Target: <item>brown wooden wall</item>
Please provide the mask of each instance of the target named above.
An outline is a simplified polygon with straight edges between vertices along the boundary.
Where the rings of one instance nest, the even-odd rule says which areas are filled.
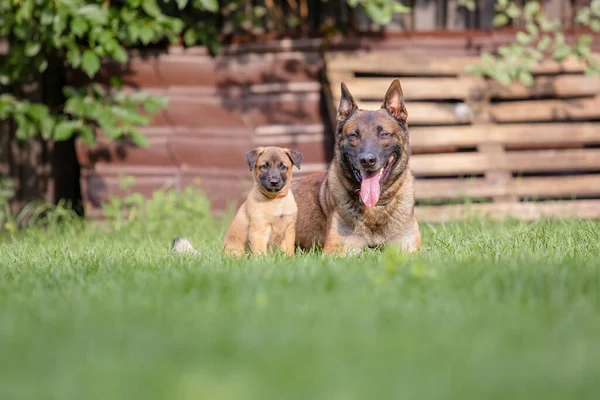
[[[124,175],[135,176],[135,186],[130,189],[147,195],[161,187],[181,189],[192,184],[202,187],[213,202],[215,209],[222,209],[229,203],[236,203],[247,187],[251,177],[244,160],[245,152],[255,147],[268,144],[294,148],[304,153],[305,157],[301,172],[296,170],[296,176],[324,168],[330,157],[330,145],[327,141],[319,75],[322,68],[321,59],[313,42],[299,43],[276,42],[268,46],[240,49],[230,48],[214,59],[201,48],[186,50],[172,47],[168,53],[133,55],[127,69],[108,64],[104,72],[107,76],[116,73],[122,74],[126,85],[152,93],[167,95],[170,99],[170,106],[156,114],[150,126],[142,129],[150,140],[150,149],[145,149],[104,141],[92,149],[78,141],[77,149],[82,170],[82,189],[89,216],[95,216],[102,201],[113,195],[124,194],[119,188],[119,178]]]

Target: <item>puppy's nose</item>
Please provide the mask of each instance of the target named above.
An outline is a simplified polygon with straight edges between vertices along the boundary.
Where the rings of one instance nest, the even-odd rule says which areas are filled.
[[[269,182],[271,186],[275,186],[280,183],[280,179],[274,178],[273,178],[269,180]]]
[[[360,156],[359,160],[361,164],[364,168],[370,168],[374,166],[376,162],[376,158],[374,154],[370,153],[367,153]]]

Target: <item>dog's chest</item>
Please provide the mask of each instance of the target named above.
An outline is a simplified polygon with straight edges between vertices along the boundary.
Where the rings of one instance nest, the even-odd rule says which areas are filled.
[[[406,222],[404,216],[400,213],[393,209],[389,210],[379,207],[365,208],[355,210],[357,214],[352,219],[354,226],[350,235],[360,237],[362,242],[368,246],[377,246],[382,245],[397,237],[404,228]]]
[[[297,213],[297,209],[295,201],[290,201],[286,198],[279,201],[272,202],[270,209],[264,216],[264,218],[270,226],[273,233],[282,233],[295,221]]]

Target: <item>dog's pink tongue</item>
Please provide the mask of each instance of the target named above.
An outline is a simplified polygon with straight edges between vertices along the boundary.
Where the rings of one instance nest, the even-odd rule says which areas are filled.
[[[376,205],[379,199],[380,195],[380,190],[379,175],[378,171],[376,172],[361,172],[362,180],[361,185],[360,194],[362,201],[367,207],[371,207]]]

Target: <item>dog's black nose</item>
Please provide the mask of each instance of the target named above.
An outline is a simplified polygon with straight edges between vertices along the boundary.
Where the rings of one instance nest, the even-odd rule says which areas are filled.
[[[280,182],[280,180],[275,178],[274,179],[270,179],[269,182],[271,186],[275,186],[279,184]]]
[[[368,153],[360,156],[359,160],[361,164],[364,168],[370,168],[374,166],[376,162],[376,157],[372,153]]]

